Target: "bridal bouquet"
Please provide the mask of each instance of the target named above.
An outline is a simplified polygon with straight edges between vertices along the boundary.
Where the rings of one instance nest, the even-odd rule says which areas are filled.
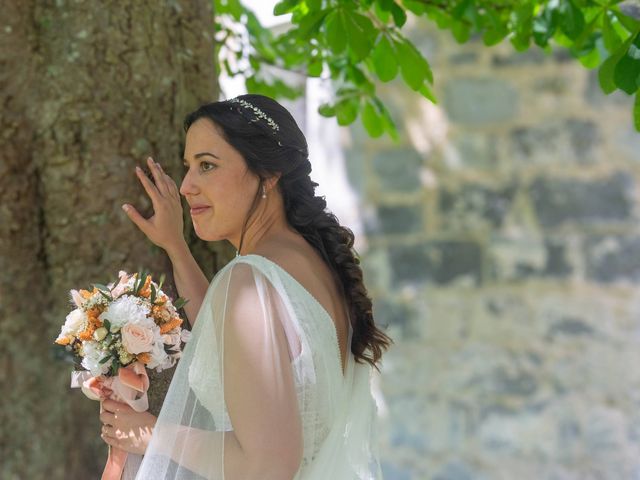
[[[180,297],[173,303],[161,289],[162,280],[158,286],[146,272],[129,275],[124,271],[119,271],[119,281],[106,285],[94,284],[92,290],[70,290],[71,299],[76,308],[68,314],[55,343],[62,345],[78,359],[85,370],[72,373],[72,387],[79,387],[91,399],[111,398],[126,402],[139,412],[148,408],[146,393],[149,384],[145,368],[152,368],[159,372],[175,365],[181,354],[182,343],[188,341],[190,332],[181,328],[183,321],[176,311],[188,302]]]

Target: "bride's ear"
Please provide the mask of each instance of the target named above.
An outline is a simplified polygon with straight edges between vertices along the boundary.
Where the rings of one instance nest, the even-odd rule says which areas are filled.
[[[277,173],[264,180],[264,185],[267,191],[268,192],[272,190],[276,185],[280,178],[282,174],[281,173]]]

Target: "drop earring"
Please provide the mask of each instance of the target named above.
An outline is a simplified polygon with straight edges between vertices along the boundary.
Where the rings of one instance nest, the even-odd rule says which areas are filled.
[[[266,187],[263,186],[263,190],[262,197],[264,199],[267,197],[266,192]]]

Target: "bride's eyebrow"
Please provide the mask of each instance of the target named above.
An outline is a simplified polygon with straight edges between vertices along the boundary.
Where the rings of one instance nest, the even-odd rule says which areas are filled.
[[[221,159],[216,155],[212,153],[208,152],[201,152],[194,155],[194,158],[197,159],[204,156],[210,156],[219,160]],[[183,161],[187,163],[188,163],[188,160],[185,158],[183,158]]]

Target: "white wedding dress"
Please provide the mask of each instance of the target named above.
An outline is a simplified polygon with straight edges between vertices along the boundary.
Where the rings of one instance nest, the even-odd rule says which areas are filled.
[[[371,391],[372,366],[355,362],[350,348],[343,376],[336,329],[330,315],[313,296],[281,266],[263,256],[251,254],[236,257],[216,274],[206,293],[188,343],[177,367],[144,457],[129,455],[122,478],[139,480],[188,479],[228,480],[262,478],[283,478],[274,465],[299,465],[295,480],[324,480],[381,479],[376,436],[377,409]],[[240,445],[260,453],[260,460],[252,463],[265,468],[257,472],[244,457]]]

